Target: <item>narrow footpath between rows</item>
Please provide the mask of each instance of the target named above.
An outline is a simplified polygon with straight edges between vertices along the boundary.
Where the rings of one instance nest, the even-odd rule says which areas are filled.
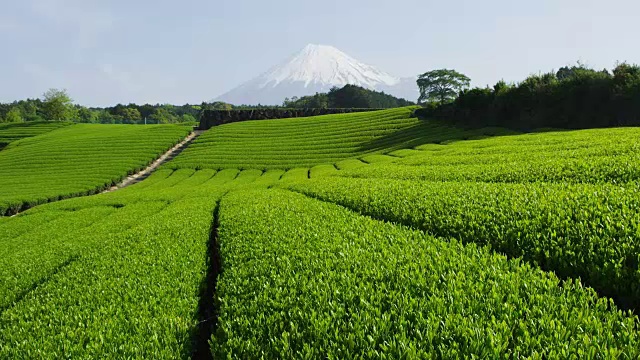
[[[114,191],[139,182],[145,179],[155,171],[158,167],[174,158],[178,155],[194,140],[204,132],[203,130],[194,130],[179,143],[160,156],[144,169],[127,177],[119,183],[99,193],[106,193]],[[14,217],[29,209],[24,209],[10,216],[10,217]],[[86,196],[90,196],[98,193],[88,193],[88,194],[77,196],[75,197]]]
[[[146,168],[138,172],[127,177],[119,183],[103,191],[102,193],[106,193],[114,191],[139,182],[145,179],[155,171],[158,167],[174,158],[178,155],[195,139],[205,131],[202,130],[194,130],[182,141],[166,152],[154,161]]]

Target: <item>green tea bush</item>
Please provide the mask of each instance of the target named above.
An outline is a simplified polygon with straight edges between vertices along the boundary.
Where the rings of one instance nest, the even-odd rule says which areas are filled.
[[[219,308],[218,324],[211,342],[214,358],[479,358],[530,357],[538,358],[607,357],[634,358],[639,355],[638,320],[618,310],[605,299],[598,298],[594,292],[574,281],[561,282],[554,275],[493,253],[486,248],[433,238],[421,232],[360,216],[341,207],[285,191],[273,190],[231,192],[221,200],[219,238],[223,271],[218,281],[216,298]]]
[[[23,139],[13,143],[0,152],[0,215],[13,214],[21,210],[50,201],[99,192],[118,182],[128,175],[139,171],[182,139],[190,130],[186,127],[174,125],[154,125],[144,126],[76,124],[37,136]]]

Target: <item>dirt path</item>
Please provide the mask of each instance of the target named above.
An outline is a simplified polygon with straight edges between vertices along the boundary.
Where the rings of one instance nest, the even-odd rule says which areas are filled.
[[[139,182],[145,179],[161,165],[166,162],[172,159],[179,154],[196,138],[204,132],[203,130],[195,130],[180,142],[151,163],[148,167],[135,174],[129,176],[119,183],[100,193],[106,193],[114,191]],[[8,217],[14,217],[29,209],[25,208]],[[88,196],[98,194],[96,193],[90,193],[83,195],[78,196]]]
[[[159,166],[172,159],[179,154],[197,137],[205,131],[200,130],[194,130],[182,141],[166,152],[153,162],[146,168],[137,173],[130,175],[119,183],[102,192],[102,193],[106,193],[114,191],[139,182],[145,179],[155,171]]]

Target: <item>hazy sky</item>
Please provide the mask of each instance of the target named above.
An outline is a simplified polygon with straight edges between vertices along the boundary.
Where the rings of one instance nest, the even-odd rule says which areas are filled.
[[[552,70],[579,60],[595,68],[612,67],[617,60],[640,63],[639,33],[640,0],[544,0],[528,1],[500,0],[393,0],[290,0],[198,0],[169,1],[103,0],[6,0],[0,13],[0,102],[39,96],[49,88],[66,88],[76,102],[85,105],[110,105],[118,103],[198,103],[210,99],[258,75],[310,43],[332,45],[361,61],[378,67],[396,76],[411,76],[436,68],[453,68],[470,76],[474,85],[494,84],[497,80],[518,81],[532,73]]]

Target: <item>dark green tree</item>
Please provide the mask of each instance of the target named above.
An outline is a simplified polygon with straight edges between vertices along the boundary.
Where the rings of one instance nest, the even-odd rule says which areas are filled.
[[[13,106],[8,112],[5,117],[4,121],[10,123],[20,122],[24,122],[24,120],[20,108],[16,106]]]
[[[155,111],[155,106],[149,104],[145,104],[138,107],[138,109],[143,119],[148,117],[152,115]]]
[[[439,69],[430,71],[423,74],[419,75],[417,82],[420,92],[418,103],[433,102],[438,102],[443,103],[451,100],[455,98],[458,92],[469,87],[470,83],[470,79],[465,75],[450,69]]]
[[[336,87],[331,88],[327,96],[332,108],[371,108],[376,106],[371,106],[371,102],[366,89],[352,85],[346,85],[340,89]]]
[[[42,110],[45,120],[52,120],[65,121],[72,120],[74,114],[74,110],[72,104],[72,100],[67,93],[66,90],[50,89],[43,94],[43,101]]]
[[[193,123],[197,122],[197,120],[193,115],[189,114],[183,114],[181,118],[180,117],[180,122],[185,123]]]
[[[210,106],[211,109],[222,110],[230,110],[234,107],[232,105],[224,102],[218,101],[211,103]]]
[[[114,116],[109,111],[105,110],[99,110],[98,113],[98,121],[103,124],[111,124],[116,123],[116,120]]]
[[[115,115],[121,117],[123,121],[123,123],[134,123],[138,122],[142,119],[140,111],[136,108],[130,107],[123,107],[116,110]]]
[[[167,108],[163,106],[164,107],[157,108],[155,112],[149,117],[149,121],[150,119],[152,123],[163,124],[172,123],[176,123],[180,120],[176,116],[171,113]]]
[[[85,107],[79,107],[77,111],[78,119],[79,122],[86,123],[93,123],[97,122],[98,118],[98,112],[93,111]]]

